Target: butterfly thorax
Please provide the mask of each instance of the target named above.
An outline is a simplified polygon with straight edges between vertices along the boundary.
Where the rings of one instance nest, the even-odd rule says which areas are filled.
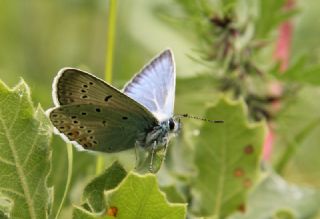
[[[162,149],[167,146],[168,143],[170,138],[176,133],[180,130],[180,122],[175,120],[171,118],[167,120],[160,123],[160,124],[153,127],[141,136],[141,138],[137,141],[137,145],[142,147],[148,150],[153,150],[157,151]]]

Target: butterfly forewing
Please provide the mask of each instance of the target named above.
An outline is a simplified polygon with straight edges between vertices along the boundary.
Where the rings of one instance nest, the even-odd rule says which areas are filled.
[[[65,105],[73,103],[85,103],[98,104],[107,103],[111,96],[110,88],[102,81],[96,78],[88,73],[81,71],[77,69],[69,68],[65,68],[60,71],[55,79],[53,86],[53,96],[56,105]],[[107,89],[104,88],[108,87]]]
[[[126,102],[129,105],[134,105],[133,107],[139,108],[147,113],[152,114],[138,103],[125,95],[117,89],[106,83],[102,80],[87,72],[72,68],[63,68],[58,74],[53,84],[53,97],[56,106],[62,105],[75,104],[86,104],[105,105],[111,102],[117,102],[124,106]]]
[[[136,75],[124,88],[124,93],[144,106],[150,111],[154,114],[159,121],[163,121],[172,117],[173,113],[174,106],[175,88],[175,68],[173,56],[171,50],[166,50],[144,67],[141,72]]]
[[[53,95],[56,100],[55,102],[57,107],[51,110],[49,114],[51,120],[55,127],[70,140],[77,143],[85,149],[106,152],[115,152],[127,149],[133,147],[139,136],[152,127],[158,124],[158,120],[146,108],[116,89],[90,74],[76,69],[68,68],[62,70],[58,75],[55,82],[56,89]]]

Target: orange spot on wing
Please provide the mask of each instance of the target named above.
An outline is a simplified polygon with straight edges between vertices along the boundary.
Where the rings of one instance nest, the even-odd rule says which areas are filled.
[[[74,140],[78,138],[80,134],[79,131],[75,130],[77,129],[73,129],[67,133],[67,137],[68,136],[70,140]]]

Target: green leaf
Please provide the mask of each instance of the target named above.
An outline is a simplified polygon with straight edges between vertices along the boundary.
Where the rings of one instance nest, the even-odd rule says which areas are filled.
[[[103,218],[103,217],[92,213],[82,208],[75,206],[73,213],[73,219],[96,219]]]
[[[206,74],[202,74],[195,77],[187,78],[177,78],[176,103],[176,107],[175,112],[178,114],[183,114],[188,113],[199,116],[202,115],[205,110],[203,107],[199,107],[208,102],[210,103],[218,97],[218,92],[216,88],[218,84],[216,79],[210,75]],[[206,94],[204,95],[198,95],[200,94]]]
[[[297,83],[309,85],[318,86],[320,85],[320,65],[313,65],[311,66],[306,63],[306,61],[305,57],[302,57],[293,64],[288,70],[283,73],[278,72],[280,71],[275,71],[271,72],[273,76],[274,76],[279,80],[281,80],[285,82]]]
[[[116,188],[105,192],[106,204],[105,208],[98,213],[93,213],[83,208],[75,207],[73,214],[73,218],[77,219],[88,218],[115,218],[109,213],[111,209],[115,209],[117,219],[145,218],[152,219],[184,219],[186,214],[186,204],[172,204],[167,201],[163,193],[159,189],[155,175],[152,174],[140,175],[130,172],[127,176]]]
[[[296,69],[291,69],[284,74],[281,74],[282,77],[278,77],[282,80],[285,80],[291,82],[301,83],[308,84],[316,86],[319,86],[320,84],[320,65],[314,65],[316,66],[309,67],[302,70],[301,69],[295,70]]]
[[[186,199],[180,191],[178,191],[176,186],[172,185],[167,185],[169,186],[162,186],[161,189],[166,195],[166,196],[168,200],[169,201],[173,203],[185,203],[187,202]]]
[[[275,132],[277,133],[276,144],[274,148],[273,158],[277,171],[278,171],[285,175],[286,179],[294,182],[318,186],[320,185],[320,176],[319,167],[320,163],[319,156],[320,150],[319,146],[320,122],[320,103],[317,101],[320,97],[320,87],[306,87],[300,89],[294,97],[283,103],[282,109],[278,114],[275,121],[276,127]]]
[[[117,218],[120,219],[143,218],[154,219],[166,218],[169,219],[184,219],[186,215],[186,204],[170,204],[166,199],[163,193],[159,190],[156,178],[154,174],[139,175],[132,173],[130,173],[125,180],[121,182],[117,189],[108,193],[107,192],[108,203],[110,207],[115,207],[118,209]]]
[[[46,185],[47,177],[50,171],[51,159],[51,150],[49,146],[51,135],[51,125],[40,106],[35,110],[31,102],[29,90],[26,84],[22,82],[12,90],[7,87],[0,81],[0,101],[1,105],[0,112],[0,166],[0,192],[13,203],[10,214],[10,218],[22,218],[26,219],[47,218],[48,214],[49,191]]]
[[[126,175],[127,173],[124,169],[118,162],[114,162],[113,164],[100,175],[93,180],[85,187],[83,195],[83,201],[87,203],[92,211],[95,212],[100,212],[104,210],[106,206],[106,203],[104,197],[104,191],[107,190],[114,189],[123,179]]]
[[[257,1],[250,1],[255,3],[256,4],[252,3],[252,5],[258,5],[258,13],[259,13],[256,19],[256,32],[257,38],[264,38],[282,22],[286,20],[296,12],[289,11],[287,10],[283,10],[284,5],[286,4],[286,0],[269,0],[267,1],[261,0]]]
[[[225,121],[221,124],[205,123],[200,130],[200,134],[195,139],[195,163],[199,172],[194,179],[192,190],[193,197],[191,209],[196,215],[203,216],[208,216],[213,215],[217,218],[223,218],[233,212],[244,204],[249,189],[255,184],[259,167],[261,154],[265,131],[263,123],[248,124],[247,119],[247,113],[243,101],[233,102],[222,97],[215,106],[208,108],[207,112],[205,117],[209,119],[213,118]]]
[[[279,176],[275,174],[271,174],[264,179],[255,189],[251,195],[250,193],[248,204],[246,208],[245,214],[237,213],[228,219],[245,219],[268,218],[312,218],[318,211],[320,207],[320,193],[316,191],[309,188],[304,188],[289,184]]]

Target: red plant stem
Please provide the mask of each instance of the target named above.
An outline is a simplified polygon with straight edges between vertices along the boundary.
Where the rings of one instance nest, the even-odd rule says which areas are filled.
[[[287,20],[280,25],[279,30],[279,34],[273,58],[280,63],[280,72],[284,72],[288,67],[290,56],[290,51],[292,36],[293,29],[293,25],[291,21]],[[265,139],[263,151],[263,159],[266,160],[270,160],[270,158],[272,154],[274,139],[274,135],[275,135],[270,124],[268,126],[268,131],[267,135]],[[294,6],[294,0],[287,0],[286,4],[284,5],[284,9],[287,10],[291,10]],[[273,103],[278,105],[280,103]]]
[[[283,72],[287,70],[289,62],[290,54],[290,49],[292,37],[293,27],[292,21],[288,20],[284,22],[283,22],[279,28],[279,35],[274,55],[274,59],[280,62],[280,71]],[[285,10],[290,10],[292,9],[294,5],[294,1],[292,0],[287,0],[287,2],[285,6]]]

